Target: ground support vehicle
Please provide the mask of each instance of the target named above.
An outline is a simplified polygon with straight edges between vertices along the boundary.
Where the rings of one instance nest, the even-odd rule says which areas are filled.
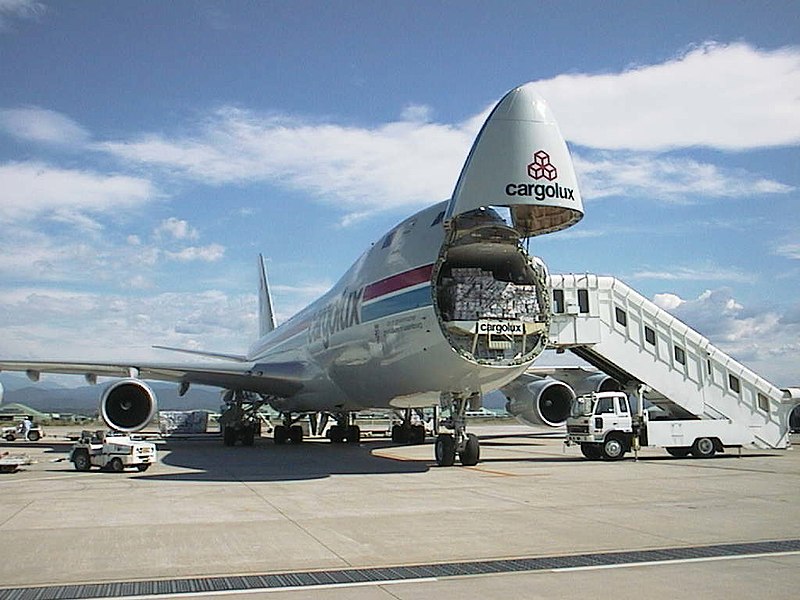
[[[566,446],[579,445],[583,455],[590,460],[619,460],[628,452],[644,447],[663,447],[671,456],[707,458],[727,448],[739,448],[754,442],[754,438],[748,427],[726,419],[650,419],[647,412],[637,415],[631,411],[628,396],[623,392],[601,392],[580,396],[573,401],[571,415],[567,420],[567,433]]]
[[[21,454],[12,454],[8,452],[0,452],[0,473],[15,473],[21,466],[30,465],[33,461],[27,455]]]
[[[87,471],[94,467],[120,472],[129,467],[135,468],[141,472],[145,471],[158,460],[155,444],[122,433],[98,431],[93,432],[83,431],[79,440],[73,446],[70,453],[70,460],[77,471]]]
[[[10,427],[6,427],[2,429],[2,438],[8,441],[14,441],[18,439],[27,439],[28,441],[35,442],[42,438],[44,433],[40,425],[33,424],[25,436],[22,426]]]

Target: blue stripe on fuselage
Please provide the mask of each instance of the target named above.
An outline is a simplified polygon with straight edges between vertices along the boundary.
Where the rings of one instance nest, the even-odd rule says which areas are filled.
[[[431,289],[429,285],[428,285],[381,300],[372,303],[361,308],[361,319],[363,323],[386,317],[391,315],[426,306],[432,305]]]

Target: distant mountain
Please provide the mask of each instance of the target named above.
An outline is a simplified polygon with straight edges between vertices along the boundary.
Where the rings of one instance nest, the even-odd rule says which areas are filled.
[[[21,403],[43,413],[69,413],[89,415],[97,413],[99,409],[99,401],[103,391],[108,384],[71,388],[51,386],[45,382],[34,384],[28,381],[26,386],[11,385],[6,383],[7,378],[4,374],[2,381],[5,391],[3,403]],[[194,385],[184,397],[178,397],[178,387],[174,384],[156,383],[148,382],[157,396],[159,410],[208,410],[217,412],[221,404],[220,390]]]

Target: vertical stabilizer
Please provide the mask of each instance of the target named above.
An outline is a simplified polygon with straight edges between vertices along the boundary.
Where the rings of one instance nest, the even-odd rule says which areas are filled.
[[[259,335],[263,336],[275,329],[275,320],[271,295],[269,289],[264,259],[263,255],[259,254],[259,261],[260,282],[259,291]]]

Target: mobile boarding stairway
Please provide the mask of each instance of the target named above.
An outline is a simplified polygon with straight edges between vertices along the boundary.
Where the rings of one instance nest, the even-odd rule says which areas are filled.
[[[800,399],[800,389],[781,390],[723,352],[701,335],[616,278],[587,274],[550,275],[553,297],[553,316],[550,333],[550,347],[560,351],[568,350],[619,381],[627,392],[636,394],[641,386],[646,400],[665,411],[671,418],[706,419],[724,419],[740,425],[753,446],[761,448],[786,448],[789,443],[789,412]]]

